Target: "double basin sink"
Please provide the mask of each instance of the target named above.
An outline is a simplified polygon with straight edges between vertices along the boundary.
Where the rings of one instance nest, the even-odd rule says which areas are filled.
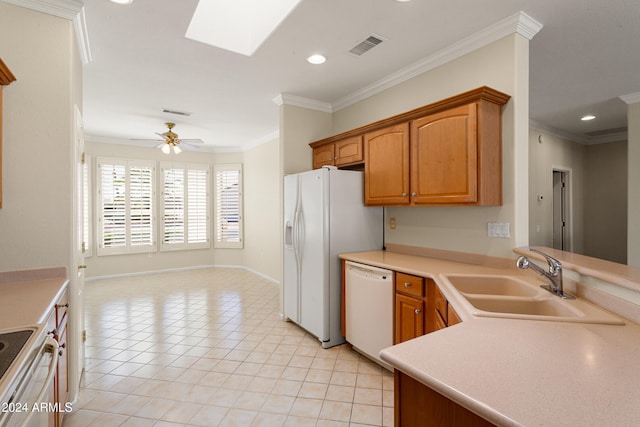
[[[495,275],[444,275],[443,278],[448,282],[450,286],[462,296],[461,303],[467,305],[467,311],[474,316],[483,317],[494,317],[537,320],[623,325],[624,321],[606,311],[584,301],[576,299],[564,299],[551,293],[537,285],[516,277]]]

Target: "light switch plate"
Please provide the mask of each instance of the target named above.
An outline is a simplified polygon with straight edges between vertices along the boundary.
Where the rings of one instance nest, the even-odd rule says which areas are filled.
[[[488,236],[491,237],[506,238],[510,238],[510,223],[502,223],[494,222],[492,223],[488,223]]]

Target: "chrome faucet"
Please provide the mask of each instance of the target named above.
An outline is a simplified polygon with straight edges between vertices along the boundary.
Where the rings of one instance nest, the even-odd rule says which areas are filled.
[[[546,260],[549,267],[547,271],[535,264],[530,262],[528,258],[524,256],[520,256],[516,261],[516,266],[521,269],[531,268],[548,280],[549,285],[543,285],[542,288],[556,295],[566,299],[574,299],[575,297],[563,291],[563,284],[562,265],[558,260],[540,251],[529,247],[530,251],[542,255]]]

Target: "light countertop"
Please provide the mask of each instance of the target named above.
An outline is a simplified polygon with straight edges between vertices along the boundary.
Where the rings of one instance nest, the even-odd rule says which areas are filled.
[[[475,317],[464,311],[457,298],[443,283],[439,274],[488,274],[517,275],[523,280],[540,282],[539,276],[530,271],[517,270],[514,259],[495,259],[479,257],[460,262],[385,251],[340,255],[344,259],[434,279],[464,322],[385,349],[380,353],[383,360],[445,396],[497,425],[568,426],[640,425],[640,326],[627,320],[625,326]]]
[[[10,329],[44,323],[48,314],[53,308],[54,304],[65,290],[67,284],[66,269],[62,268],[44,269],[13,272],[0,272],[0,330]]]

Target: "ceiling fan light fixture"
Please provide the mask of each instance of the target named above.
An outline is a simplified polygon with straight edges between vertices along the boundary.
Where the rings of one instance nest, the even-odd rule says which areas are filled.
[[[173,145],[173,150],[175,154],[179,154],[183,151],[176,145]]]
[[[164,154],[170,154],[171,150],[171,146],[168,144],[164,144],[161,149]]]

